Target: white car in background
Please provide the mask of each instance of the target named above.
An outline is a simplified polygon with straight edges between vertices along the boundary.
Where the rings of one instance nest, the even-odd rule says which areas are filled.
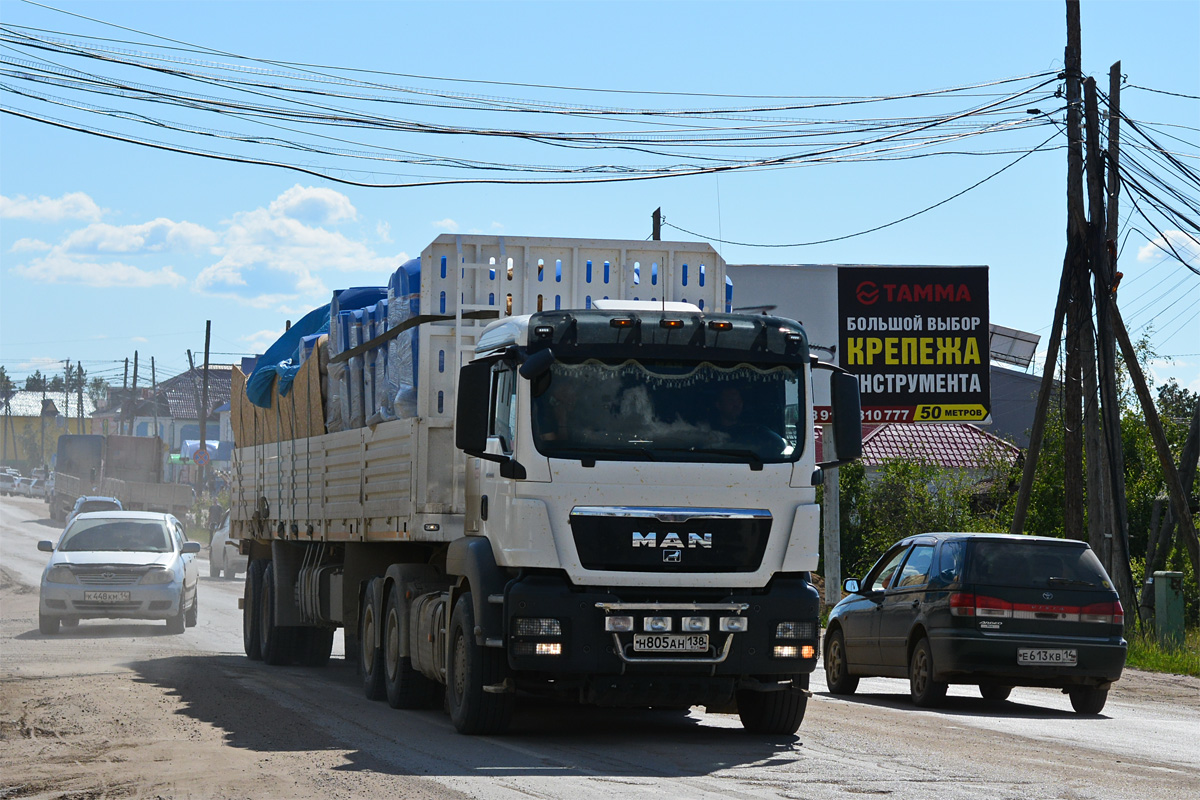
[[[198,622],[198,567],[195,559],[202,545],[187,540],[182,524],[171,514],[127,511],[106,511],[78,514],[65,529],[57,545],[49,540],[38,542],[38,549],[52,554],[40,580],[39,631],[46,636],[58,632],[60,624],[72,627],[86,618],[166,620],[168,633],[180,634]]]
[[[227,511],[221,524],[213,534],[209,549],[209,576],[214,578],[219,577],[223,574],[225,579],[234,579],[238,572],[245,573],[248,566],[248,557],[239,553],[239,540],[230,539],[230,518]]]

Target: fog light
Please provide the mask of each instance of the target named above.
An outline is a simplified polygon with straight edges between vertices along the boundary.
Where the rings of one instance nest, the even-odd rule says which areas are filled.
[[[644,629],[647,632],[657,633],[670,632],[672,629],[672,621],[671,617],[661,616],[654,616],[652,617],[645,617],[643,621]]]
[[[721,631],[725,632],[736,633],[745,632],[748,628],[748,619],[744,617],[721,617],[719,623]]]
[[[515,635],[520,636],[562,636],[562,628],[559,620],[552,618],[515,618]]]
[[[605,630],[608,632],[631,632],[634,628],[634,618],[631,616],[609,616],[605,618]]]
[[[775,637],[781,639],[812,639],[816,638],[815,622],[807,622],[789,621],[780,623],[776,626]]]
[[[797,658],[800,653],[800,649],[794,645],[775,645],[773,651],[774,658]]]
[[[686,632],[706,632],[710,630],[710,621],[708,617],[698,616],[692,616],[682,618],[682,630]]]

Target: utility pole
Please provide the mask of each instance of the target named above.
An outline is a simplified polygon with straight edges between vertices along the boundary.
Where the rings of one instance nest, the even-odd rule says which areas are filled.
[[[189,348],[187,352],[190,370],[189,371],[193,385],[193,396],[200,425],[200,433],[201,439],[200,446],[206,447],[206,443],[203,438],[205,434],[204,425],[204,419],[205,415],[202,409],[201,396],[200,389],[197,382],[196,369],[192,352]],[[200,483],[198,497],[204,486]],[[202,473],[202,469],[198,474]]]
[[[154,425],[155,436],[159,436],[158,405],[158,401],[156,375],[155,359],[152,355],[151,361],[152,377],[152,385]]]
[[[138,351],[135,350],[132,384],[130,395],[129,416],[129,435],[136,435],[135,424],[137,409],[136,394],[137,396],[138,368]]]
[[[206,324],[205,345],[202,384],[202,398],[203,408],[201,409],[200,430],[201,447],[207,452],[206,426],[208,413],[209,363],[211,328],[211,320],[207,320]],[[200,467],[201,489],[207,488],[207,477],[209,469],[207,462]]]
[[[70,398],[71,368],[69,358],[64,361],[65,368],[64,373],[64,405],[62,413],[65,419],[67,426],[67,431],[69,434],[70,410]]]
[[[1068,41],[1065,53],[1065,71],[1067,110],[1068,163],[1067,177],[1068,253],[1066,268],[1069,273],[1070,304],[1067,315],[1067,348],[1064,419],[1064,472],[1065,494],[1064,527],[1067,538],[1080,539],[1083,533],[1083,509],[1082,374],[1080,339],[1085,317],[1090,319],[1090,294],[1088,290],[1085,239],[1086,221],[1084,212],[1083,185],[1081,66],[1081,43],[1079,0],[1067,0],[1067,27]]]
[[[118,417],[118,429],[117,433],[124,434],[124,420],[126,404],[128,399],[129,358],[125,358],[125,365],[122,390],[122,403],[120,413]]]
[[[77,433],[84,434],[84,414],[83,410],[84,388],[84,373],[82,367],[81,362],[77,362],[77,389],[78,393],[77,400],[77,409],[78,413],[77,422]]]
[[[652,213],[652,240],[657,241],[661,240],[661,223],[662,219],[661,210],[661,206]]]

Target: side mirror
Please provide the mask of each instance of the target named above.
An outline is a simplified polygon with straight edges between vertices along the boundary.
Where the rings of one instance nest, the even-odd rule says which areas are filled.
[[[860,583],[858,579],[854,578],[849,578],[844,580],[843,585],[843,590],[850,594],[860,594]]]
[[[459,370],[455,425],[455,443],[457,448],[473,455],[478,455],[486,449],[488,433],[488,416],[492,361],[475,361],[465,365]]]
[[[816,465],[822,468],[834,468],[861,457],[862,451],[861,409],[858,380],[855,376],[836,366],[819,362],[813,369],[826,369],[831,371],[830,385],[833,416],[832,442],[826,441],[826,453],[832,448],[833,458]]]
[[[182,554],[192,554],[199,553],[201,549],[201,543],[193,541],[188,541],[183,544],[182,549]]]
[[[44,552],[54,552],[54,543],[48,540],[43,540],[38,542],[37,547],[38,550]]]
[[[531,381],[549,371],[556,361],[556,357],[551,349],[547,348],[538,351],[529,356],[521,365],[519,369],[520,376]]]

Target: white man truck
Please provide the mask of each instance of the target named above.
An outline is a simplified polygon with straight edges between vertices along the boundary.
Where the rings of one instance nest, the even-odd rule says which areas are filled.
[[[326,662],[336,627],[344,627],[347,657],[356,658],[367,696],[401,708],[445,706],[460,733],[503,732],[523,696],[544,695],[613,707],[736,707],[745,728],[758,733],[793,733],[801,723],[818,654],[818,594],[809,581],[819,554],[818,465],[814,454],[813,369],[819,369],[800,323],[772,316],[729,314],[724,262],[708,244],[444,235],[423,251],[411,288],[412,314],[405,323],[329,360],[362,366],[372,346],[411,336],[415,414],[334,432],[288,438],[302,412],[234,410],[260,440],[236,449],[231,510],[233,533],[251,559],[243,603],[246,654],[273,664]],[[824,466],[856,458],[861,450],[858,387],[853,377],[827,367],[835,423]]]

